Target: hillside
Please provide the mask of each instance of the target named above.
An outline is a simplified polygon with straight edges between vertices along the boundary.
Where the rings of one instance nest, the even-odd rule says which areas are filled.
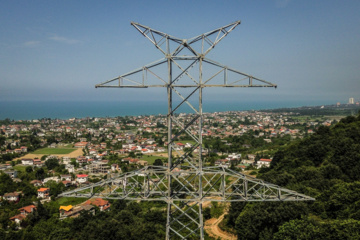
[[[233,203],[229,214],[226,218],[225,228],[235,229],[239,239],[360,239],[360,114],[356,117],[348,116],[332,127],[320,127],[315,134],[305,139],[288,144],[275,154],[270,168],[261,170],[257,177],[278,185],[315,197],[317,201],[306,203],[302,202],[264,203]]]

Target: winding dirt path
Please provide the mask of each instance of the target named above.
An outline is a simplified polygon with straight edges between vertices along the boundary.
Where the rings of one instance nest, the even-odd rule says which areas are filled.
[[[212,218],[206,221],[205,224],[204,228],[208,235],[216,239],[221,238],[219,239],[228,240],[235,240],[237,239],[235,235],[229,233],[221,230],[218,225],[219,225],[222,220],[223,220],[226,213],[226,212],[223,214],[218,218]]]

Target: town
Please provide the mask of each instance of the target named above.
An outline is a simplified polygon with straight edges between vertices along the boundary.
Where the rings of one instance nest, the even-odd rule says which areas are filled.
[[[50,204],[55,201],[59,219],[78,216],[83,211],[95,213],[95,207],[101,211],[109,210],[111,203],[103,199],[78,199],[74,201],[58,201],[57,196],[64,191],[98,182],[109,177],[116,177],[123,173],[135,170],[147,165],[167,165],[167,124],[165,115],[151,116],[137,116],[94,118],[74,118],[66,120],[54,119],[25,120],[19,121],[2,120],[0,124],[0,143],[1,147],[0,164],[1,177],[0,186],[0,204],[3,208],[7,206],[9,210],[1,213],[3,228],[10,226],[15,229],[20,228],[27,215],[37,210],[39,204]],[[337,122],[338,116],[306,116],[293,109],[285,111],[250,111],[205,113],[203,121],[203,146],[201,154],[196,147],[193,155],[202,154],[205,164],[209,166],[220,166],[243,172],[255,176],[260,169],[269,167],[275,152],[282,146],[313,133],[320,126],[329,126]],[[195,141],[184,134],[175,145],[174,157],[195,146]],[[177,119],[185,123],[190,119],[190,114],[179,114]],[[172,130],[176,133],[176,127]],[[195,127],[190,130],[196,131]]]

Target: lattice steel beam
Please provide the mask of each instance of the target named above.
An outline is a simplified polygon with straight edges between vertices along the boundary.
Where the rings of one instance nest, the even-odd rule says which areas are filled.
[[[160,51],[164,54],[164,58],[117,77],[96,85],[95,88],[139,88],[162,87],[167,89],[168,99],[168,112],[167,116],[168,134],[168,160],[167,167],[151,166],[132,172],[126,173],[115,179],[108,179],[92,185],[63,193],[59,196],[84,197],[100,197],[110,199],[120,199],[148,201],[163,201],[167,203],[166,239],[204,239],[202,205],[204,201],[217,201],[221,202],[242,201],[305,201],[314,199],[304,195],[222,167],[204,167],[202,157],[202,125],[203,121],[202,102],[203,87],[277,87],[277,85],[218,63],[205,56],[241,22],[237,21],[225,26],[189,39],[178,38],[137,23],[130,23]],[[186,151],[179,151],[176,146],[176,142],[182,134],[186,134],[194,140],[195,144]],[[176,114],[185,105],[193,111],[188,120],[176,115]],[[179,158],[173,159],[172,152],[177,152]],[[180,102],[175,104],[174,99],[177,95]],[[178,128],[178,133],[174,135],[173,128]],[[190,92],[183,91],[190,88]],[[193,155],[197,150],[198,154]]]

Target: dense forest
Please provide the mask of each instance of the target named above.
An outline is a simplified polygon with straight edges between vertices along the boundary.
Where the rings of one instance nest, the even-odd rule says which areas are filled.
[[[24,239],[28,240],[47,239],[108,239],[131,240],[146,239],[150,240],[157,239],[165,239],[165,231],[166,217],[165,210],[161,210],[163,203],[144,203],[140,204],[135,202],[131,202],[120,200],[112,202],[111,211],[105,212],[100,212],[98,208],[95,215],[86,212],[82,213],[79,218],[67,218],[63,220],[59,220],[58,208],[52,208],[51,205],[44,206],[40,203],[38,203],[37,211],[33,214],[30,214],[22,224],[22,230],[15,230],[15,225],[10,225],[10,230],[6,231],[0,229],[0,239]]]
[[[360,113],[357,117],[351,116],[345,118],[332,127],[321,127],[311,136],[298,141],[289,143],[275,154],[270,168],[263,168],[257,177],[278,185],[303,193],[316,198],[315,202],[236,203],[232,204],[223,227],[235,231],[239,239],[360,239]]]

